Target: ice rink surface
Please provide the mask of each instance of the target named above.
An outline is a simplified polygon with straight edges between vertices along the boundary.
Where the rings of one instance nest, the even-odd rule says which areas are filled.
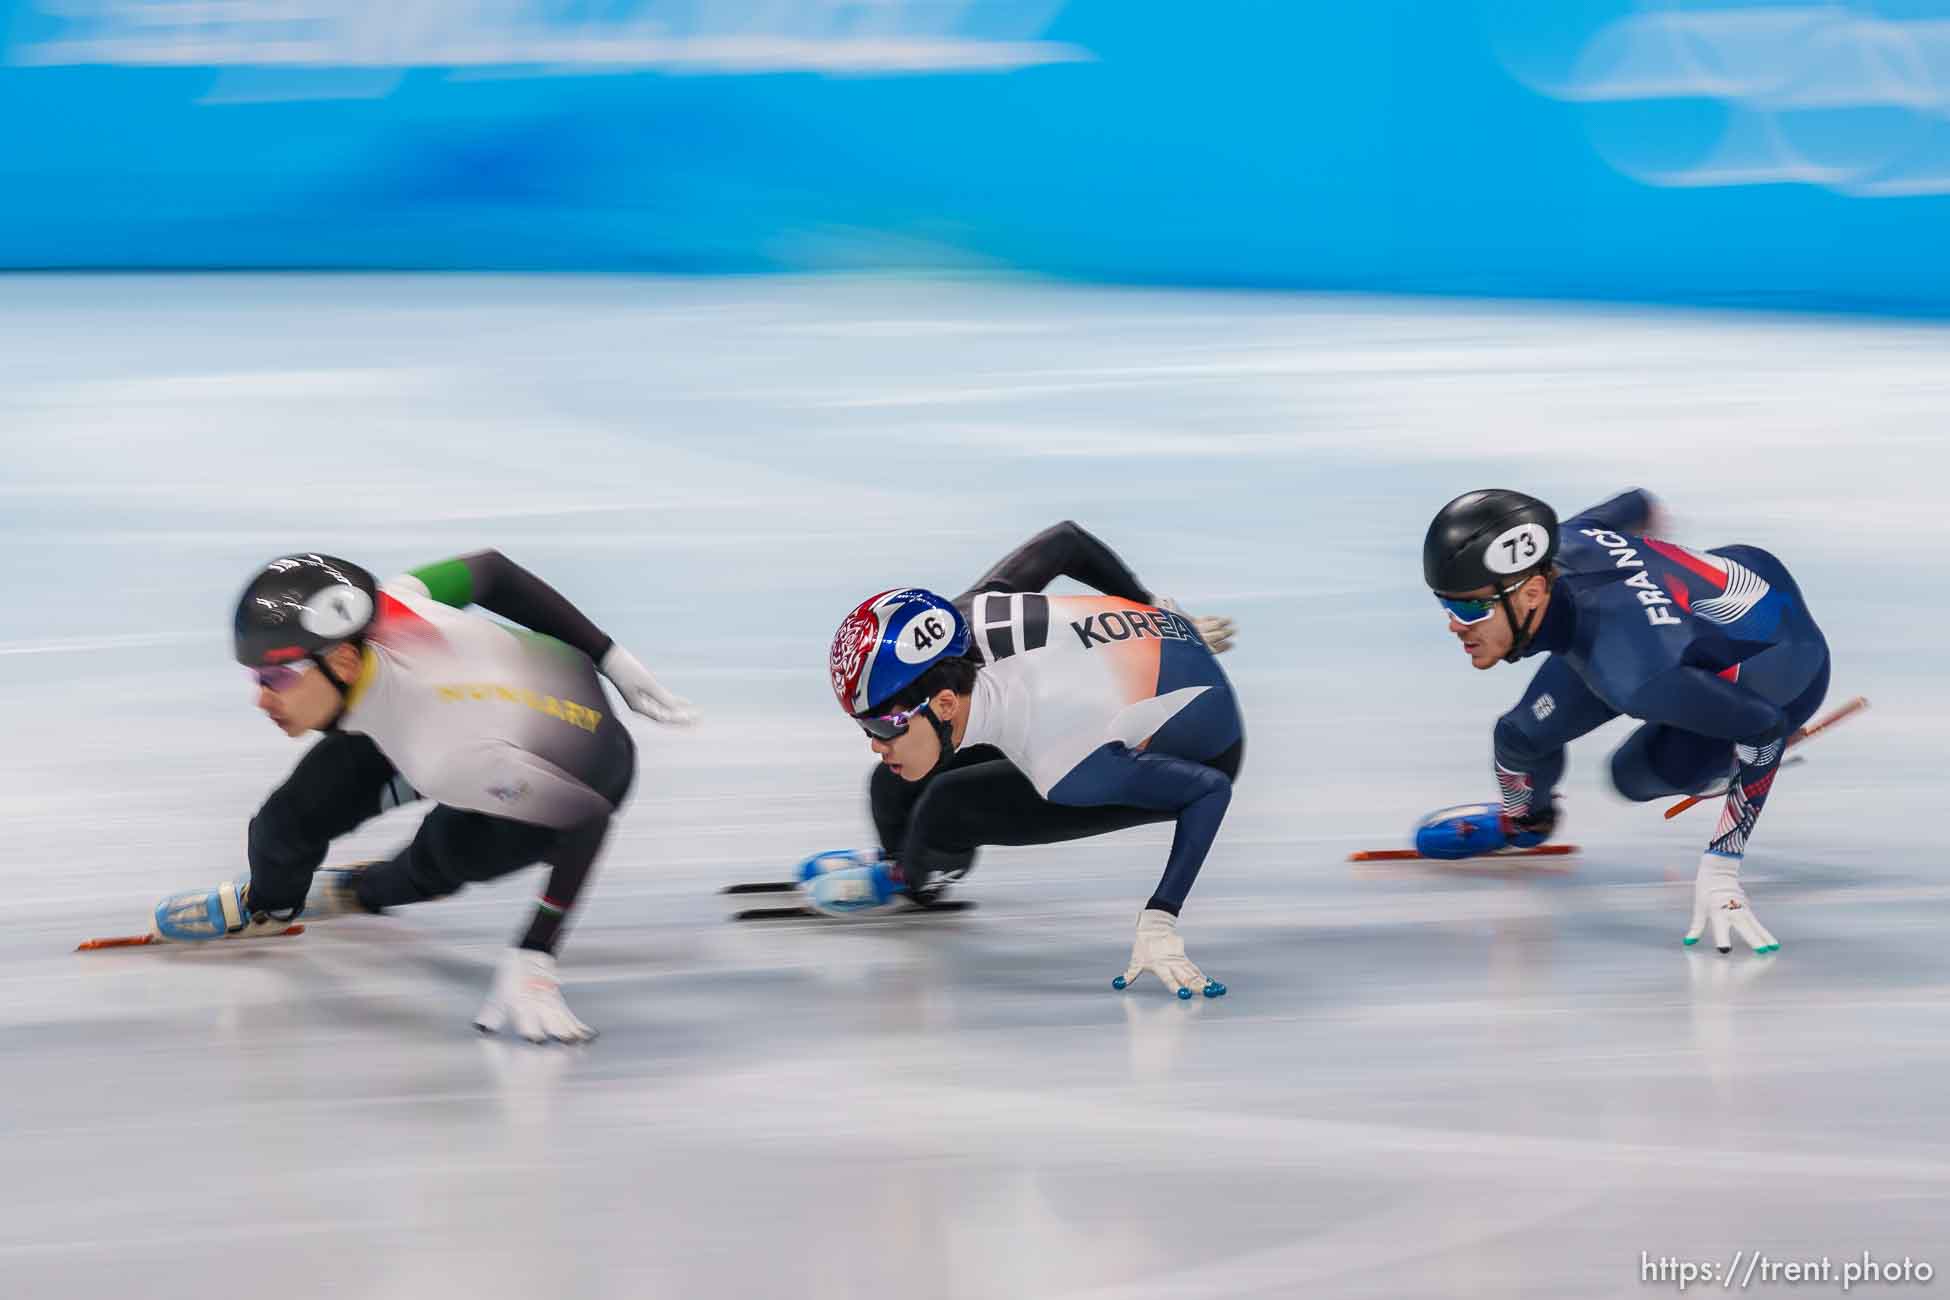
[[[1940,832],[1950,557],[1950,330],[1874,321],[904,281],[13,277],[0,281],[0,844],[0,1294],[24,1297],[821,1297],[1644,1296],[1641,1257],[1901,1258],[1950,1267],[1950,883]],[[480,1039],[469,1026],[498,952],[527,919],[534,872],[427,906],[246,946],[74,955],[79,938],[140,929],[158,895],[242,873],[246,819],[301,752],[259,715],[227,648],[231,603],[255,565],[290,548],[337,551],[382,572],[493,545],[550,579],[708,714],[691,734],[638,725],[640,782],[563,953],[568,1000],[604,1037],[579,1052]],[[832,627],[861,596],[903,582],[957,590],[1028,533],[1068,516],[1108,539],[1153,588],[1242,624],[1230,671],[1247,707],[1249,752],[1228,823],[1183,916],[1189,952],[1232,993],[1181,1005],[1150,981],[1113,993],[1167,832],[984,855],[959,918],[733,926],[719,885],[774,876],[811,850],[867,843],[865,744],[832,703],[823,668]],[[1571,510],[1631,484],[1664,494],[1678,541],[1767,545],[1791,565],[1834,647],[1834,693],[1875,701],[1781,778],[1746,860],[1750,897],[1785,947],[1772,959],[1681,948],[1708,809],[1671,822],[1605,794],[1597,777],[1622,723],[1574,749],[1564,832],[1586,850],[1563,870],[1358,869],[1349,849],[1398,843],[1425,809],[1489,795],[1488,730],[1530,669],[1472,672],[1419,581],[1419,540],[1433,510],[1465,488],[1520,486]],[[400,812],[344,843],[344,860],[384,853],[411,830]]]

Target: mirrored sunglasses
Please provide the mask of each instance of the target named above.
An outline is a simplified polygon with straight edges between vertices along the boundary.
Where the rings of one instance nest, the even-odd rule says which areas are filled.
[[[857,717],[856,721],[870,738],[883,741],[890,741],[906,733],[914,719],[927,712],[929,702],[923,701],[910,709],[884,715]]]
[[[250,670],[254,681],[258,686],[277,692],[281,692],[293,686],[307,673],[316,667],[310,659],[301,659],[288,664],[256,667]]]
[[[1490,617],[1495,608],[1494,598],[1467,599],[1444,596],[1438,593],[1436,597],[1439,603],[1458,623],[1466,626],[1480,622]]]

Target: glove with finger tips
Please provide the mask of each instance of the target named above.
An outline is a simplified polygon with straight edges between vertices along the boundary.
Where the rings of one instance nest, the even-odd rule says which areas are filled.
[[[1174,599],[1165,598],[1159,601],[1159,607],[1189,620],[1202,641],[1213,654],[1222,654],[1232,647],[1236,634],[1236,625],[1233,619],[1223,616],[1191,616]]]
[[[1214,654],[1224,653],[1232,647],[1236,634],[1236,624],[1231,618],[1220,616],[1200,616],[1193,619],[1193,623],[1203,641]]]
[[[1781,945],[1756,917],[1738,878],[1740,860],[1710,853],[1703,855],[1696,878],[1692,919],[1682,943],[1693,947],[1710,928],[1714,947],[1722,954],[1730,953],[1733,938],[1737,936],[1749,945],[1757,955],[1778,951]]]
[[[699,714],[690,703],[666,690],[647,667],[619,645],[612,644],[599,665],[600,671],[617,687],[630,709],[656,722],[667,725],[690,726],[699,721]]]
[[[1129,966],[1123,974],[1113,979],[1113,987],[1120,990],[1127,988],[1145,971],[1151,972],[1181,999],[1190,999],[1196,990],[1208,998],[1222,996],[1228,991],[1223,983],[1208,979],[1186,956],[1183,942],[1176,929],[1178,917],[1164,910],[1147,908],[1140,913]]]
[[[516,948],[505,951],[498,967],[493,988],[474,1020],[475,1027],[485,1033],[497,1033],[507,1027],[517,1036],[537,1044],[546,1042],[579,1043],[595,1039],[597,1032],[574,1015],[561,995],[554,956],[545,952]]]

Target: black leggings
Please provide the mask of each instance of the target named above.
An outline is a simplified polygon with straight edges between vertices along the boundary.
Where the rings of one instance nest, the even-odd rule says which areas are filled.
[[[412,840],[395,857],[368,867],[358,885],[359,902],[373,911],[445,896],[470,883],[494,879],[543,860],[553,867],[540,908],[520,946],[551,952],[607,834],[609,816],[562,830],[440,805],[428,813]],[[327,734],[308,751],[287,780],[272,793],[250,823],[248,845],[251,874],[250,904],[253,911],[277,912],[301,906],[331,841],[414,795],[375,744],[365,736],[336,732]],[[602,794],[619,803],[634,775],[634,746],[630,746],[626,771]]]
[[[973,865],[976,849],[983,845],[1025,846],[1065,842],[1138,826],[1174,821],[1177,813],[1120,805],[1078,806],[1057,804],[1043,798],[1025,775],[992,746],[962,748],[920,782],[906,782],[883,765],[876,766],[870,778],[870,806],[883,851],[898,862],[917,899],[925,902],[927,881],[937,873],[962,874]],[[1207,764],[1231,780],[1237,777],[1244,744],[1236,745]],[[1183,894],[1168,898],[1155,896],[1146,904],[1176,913],[1183,902]]]

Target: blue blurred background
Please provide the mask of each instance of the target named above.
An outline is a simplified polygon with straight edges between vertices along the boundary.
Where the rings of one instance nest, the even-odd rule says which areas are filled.
[[[1938,313],[1950,303],[1950,4],[1633,5],[1617,0],[1160,4],[1113,0],[343,0],[10,0],[0,6],[0,108],[12,130],[0,163],[0,265],[13,268],[453,268],[725,271],[1008,268],[1111,281],[1622,299]]]

